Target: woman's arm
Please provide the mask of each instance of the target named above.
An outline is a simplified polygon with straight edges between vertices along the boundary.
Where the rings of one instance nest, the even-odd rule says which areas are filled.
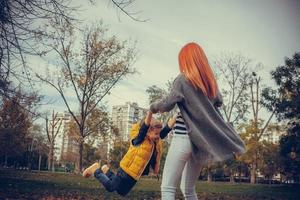
[[[183,95],[181,91],[181,88],[180,77],[177,77],[174,82],[172,87],[171,91],[168,96],[167,96],[161,100],[152,104],[151,103],[150,109],[152,113],[163,112],[167,112],[174,108],[175,105],[183,100]]]

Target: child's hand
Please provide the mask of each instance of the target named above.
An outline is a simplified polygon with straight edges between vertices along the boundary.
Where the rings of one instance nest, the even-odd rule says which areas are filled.
[[[174,115],[173,117],[169,119],[168,124],[169,128],[173,128],[174,124],[175,126],[177,115]]]

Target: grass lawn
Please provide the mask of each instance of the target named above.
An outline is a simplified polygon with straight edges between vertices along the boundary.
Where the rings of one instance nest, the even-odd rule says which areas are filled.
[[[144,179],[140,180],[131,192],[125,197],[120,197],[119,194],[106,192],[104,188],[93,178],[85,179],[78,175],[62,173],[36,172],[31,172],[7,170],[0,170],[0,199],[160,199],[160,181],[153,179]],[[253,199],[257,200],[264,199],[276,200],[289,199],[300,199],[300,186],[290,185],[258,185],[242,184],[214,183],[210,184],[203,182],[198,182],[196,187],[199,199],[214,200],[248,200]],[[177,191],[177,199],[183,199],[181,192]]]

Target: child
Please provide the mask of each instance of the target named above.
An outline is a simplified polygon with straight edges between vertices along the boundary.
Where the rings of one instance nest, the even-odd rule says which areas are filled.
[[[156,176],[158,173],[162,151],[162,144],[161,139],[165,138],[175,124],[176,118],[171,118],[166,126],[162,130],[162,123],[152,118],[152,112],[148,111],[145,120],[141,125],[137,124],[133,125],[130,133],[130,137],[131,143],[129,149],[121,161],[120,166],[116,175],[109,169],[107,165],[103,165],[100,170],[100,163],[95,163],[86,169],[83,173],[83,177],[88,177],[92,175],[96,178],[102,183],[106,190],[110,192],[117,191],[118,194],[125,196],[133,187],[142,175],[148,175],[151,168]]]

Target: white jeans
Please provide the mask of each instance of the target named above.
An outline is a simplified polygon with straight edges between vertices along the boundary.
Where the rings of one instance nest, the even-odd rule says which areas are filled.
[[[192,157],[192,145],[188,135],[174,134],[166,159],[165,165],[164,165],[162,181],[161,188],[162,200],[174,200],[175,198],[176,188],[180,182],[180,188],[182,192],[185,199],[190,200],[198,200],[197,195],[195,189],[195,185],[200,173],[202,165],[194,161]],[[180,181],[181,177],[181,183]]]

